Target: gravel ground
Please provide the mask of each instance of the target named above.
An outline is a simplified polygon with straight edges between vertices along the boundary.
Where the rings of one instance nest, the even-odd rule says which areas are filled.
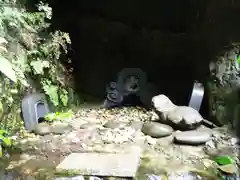
[[[142,162],[140,168],[144,174],[152,173],[156,173],[160,174],[168,179],[177,179],[183,176],[184,179],[192,179],[185,177],[190,177],[197,179],[197,175],[193,175],[189,174],[185,176],[181,172],[189,172],[195,169],[201,169],[205,168],[205,162],[209,162],[214,163],[209,159],[209,155],[214,150],[222,149],[219,144],[217,148],[216,143],[228,146],[233,148],[233,144],[229,144],[234,138],[216,129],[214,138],[205,145],[197,146],[178,145],[174,144],[172,135],[162,138],[157,139],[144,135],[141,131],[142,124],[146,121],[152,121],[156,120],[156,113],[140,108],[126,108],[107,110],[94,107],[95,108],[81,108],[70,122],[63,122],[71,127],[71,131],[64,131],[58,134],[49,134],[44,136],[36,135],[32,133],[25,133],[26,136],[20,140],[17,146],[21,149],[22,153],[10,156],[10,162],[7,169],[17,169],[17,172],[26,178],[30,175],[37,174],[40,169],[48,169],[48,171],[55,168],[66,156],[73,152],[117,152],[128,151],[133,146],[138,146],[143,149]],[[177,171],[182,175],[176,175]],[[150,175],[149,178],[155,178]]]

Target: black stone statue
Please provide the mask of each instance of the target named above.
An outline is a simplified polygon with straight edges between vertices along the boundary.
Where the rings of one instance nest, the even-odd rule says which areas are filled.
[[[147,82],[146,73],[141,70],[142,69],[136,68],[124,68],[123,70],[119,72],[117,81],[109,83],[106,90],[107,96],[103,106],[106,108],[116,107],[123,106],[140,105],[142,104],[140,96],[141,96],[141,93],[146,85]]]

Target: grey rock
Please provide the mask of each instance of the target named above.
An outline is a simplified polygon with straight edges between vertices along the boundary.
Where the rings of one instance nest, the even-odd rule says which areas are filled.
[[[33,132],[38,135],[46,135],[51,133],[52,131],[52,129],[50,125],[46,123],[40,123],[38,124],[34,127]]]
[[[190,107],[184,106],[179,106],[172,111],[170,111],[167,115],[167,120],[172,122],[177,127],[187,129],[194,129],[198,127],[201,123],[203,119],[203,118],[199,113],[198,111]]]
[[[52,125],[52,126],[46,123],[41,123],[37,125],[36,125],[33,131],[35,134],[45,136],[43,135],[47,135],[51,133],[56,134],[63,134],[68,132],[72,129],[71,128],[68,124],[63,123]]]
[[[109,121],[103,125],[103,127],[112,129],[121,128],[125,127],[127,124],[128,123],[122,122],[113,121]]]
[[[191,130],[193,131],[189,131],[179,132],[175,134],[174,139],[177,143],[180,143],[192,145],[197,144],[195,145],[199,144],[202,144],[206,142],[211,139],[212,133],[208,131],[199,131]]]
[[[144,123],[144,124],[142,128],[142,132],[146,135],[148,135],[152,137],[157,138],[168,136],[172,134],[173,130],[174,129],[170,126],[156,122],[148,122]]]
[[[190,130],[195,129],[202,123],[203,119],[203,118],[198,111],[190,107],[184,106],[178,106],[171,102],[171,100],[166,96],[161,94],[157,96],[153,97],[152,102],[154,107],[160,118],[159,120],[174,127],[174,128],[182,130]]]
[[[168,97],[162,94],[159,95],[155,96],[152,99],[152,104],[155,109],[159,114],[160,112],[160,118],[164,119],[165,121],[167,117],[167,113],[175,109],[176,108],[178,107],[173,103],[172,102]]]
[[[218,169],[223,172],[227,174],[237,174],[238,173],[238,169],[236,165],[234,164],[226,164],[228,165],[224,165],[218,166]]]
[[[20,159],[23,160],[27,160],[31,159],[31,156],[28,154],[24,153],[20,155]]]
[[[64,123],[60,123],[62,124],[57,124],[53,126],[52,127],[52,131],[51,129],[52,133],[57,134],[63,134],[69,132],[70,132],[71,129],[69,125]]]

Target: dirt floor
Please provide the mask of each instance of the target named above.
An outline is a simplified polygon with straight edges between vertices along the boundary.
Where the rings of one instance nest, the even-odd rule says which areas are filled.
[[[142,149],[141,162],[135,179],[167,179],[178,180],[182,179],[186,180],[203,179],[216,179],[219,177],[217,168],[212,158],[217,155],[227,155],[232,157],[236,163],[227,169],[223,169],[222,171],[228,172],[229,176],[235,174],[239,164],[238,156],[239,148],[236,144],[236,138],[228,133],[226,128],[219,128],[211,129],[202,125],[198,128],[211,131],[213,135],[210,140],[201,145],[182,145],[174,143],[173,138],[176,131],[165,137],[159,138],[153,138],[142,133],[142,125],[146,122],[155,120],[155,114],[151,111],[140,108],[132,107],[108,110],[99,108],[94,106],[80,108],[71,120],[63,122],[56,122],[51,125],[55,128],[54,132],[48,133],[44,128],[35,133],[25,133],[24,137],[17,140],[17,146],[21,150],[17,153],[9,153],[10,157],[6,161],[7,163],[2,162],[2,166],[8,171],[3,171],[0,179],[12,180],[15,178],[27,180],[36,179],[57,179],[55,169],[58,164],[68,155],[73,152],[123,152],[128,151],[137,146]],[[82,175],[75,177],[68,177],[69,180],[83,179]],[[72,176],[69,173],[61,176]],[[235,179],[238,176],[234,175]]]

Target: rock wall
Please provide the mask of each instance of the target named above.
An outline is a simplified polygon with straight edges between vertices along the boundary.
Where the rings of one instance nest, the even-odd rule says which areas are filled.
[[[139,30],[134,29],[122,23],[109,21],[101,18],[85,17],[81,17],[76,27],[79,31],[77,37],[72,40],[77,44],[74,49],[77,55],[78,60],[74,62],[78,73],[78,77],[79,84],[83,85],[81,89],[98,96],[104,95],[105,87],[110,80],[115,79],[117,74],[122,68],[133,67],[137,67],[147,72],[150,81],[152,81],[159,85],[159,90],[170,91],[179,87],[187,87],[191,88],[194,78],[194,64],[192,63],[192,59],[194,50],[190,44],[190,40],[185,34],[177,36],[167,33],[163,33],[158,30],[143,29]],[[178,92],[176,92],[175,96],[185,90],[184,88],[180,88]],[[189,49],[189,53],[186,53],[186,49]]]
[[[180,1],[174,0],[168,2],[152,1],[149,3],[142,3],[138,1],[92,1],[80,1],[73,3],[64,4],[59,1],[51,0],[53,11],[54,26],[60,28],[65,31],[70,32],[73,50],[72,54],[75,71],[75,78],[80,90],[103,98],[106,84],[117,75],[122,68],[134,67],[141,68],[148,73],[149,80],[157,84],[159,91],[168,93],[172,96],[174,101],[183,102],[192,87],[193,81],[196,77],[196,67],[193,61],[195,59],[197,51],[191,31],[196,29],[196,22],[197,12],[203,7],[189,0],[188,2],[180,3]],[[178,92],[173,91],[178,88]],[[186,7],[191,6],[191,8]]]
[[[225,49],[224,52],[217,57],[216,60],[210,63],[210,67],[211,75],[209,79],[208,86],[210,111],[214,121],[219,125],[230,124],[231,126],[236,128],[238,122],[240,117],[239,114],[239,107],[240,101],[239,97],[240,89],[239,63],[237,61],[239,54],[239,46],[232,46]]]
[[[51,0],[51,5],[53,8],[53,26],[54,26],[70,33],[72,44],[72,53],[70,54],[73,62],[75,77],[75,82],[79,89],[92,95],[103,98],[106,84],[113,79],[115,79],[118,72],[123,68],[136,67],[141,68],[148,73],[149,80],[158,85],[158,92],[164,93],[172,99],[174,103],[181,104],[187,104],[192,86],[195,79],[202,81],[207,88],[207,94],[212,94],[215,85],[209,78],[209,62],[215,59],[221,49],[231,41],[237,42],[240,38],[239,34],[240,28],[237,23],[240,11],[240,3],[236,1],[218,0],[205,1],[180,1],[174,0],[166,2],[154,1],[141,3],[138,1],[77,1],[66,3],[62,1]],[[205,83],[208,80],[211,85]],[[210,100],[209,105],[214,101]]]

